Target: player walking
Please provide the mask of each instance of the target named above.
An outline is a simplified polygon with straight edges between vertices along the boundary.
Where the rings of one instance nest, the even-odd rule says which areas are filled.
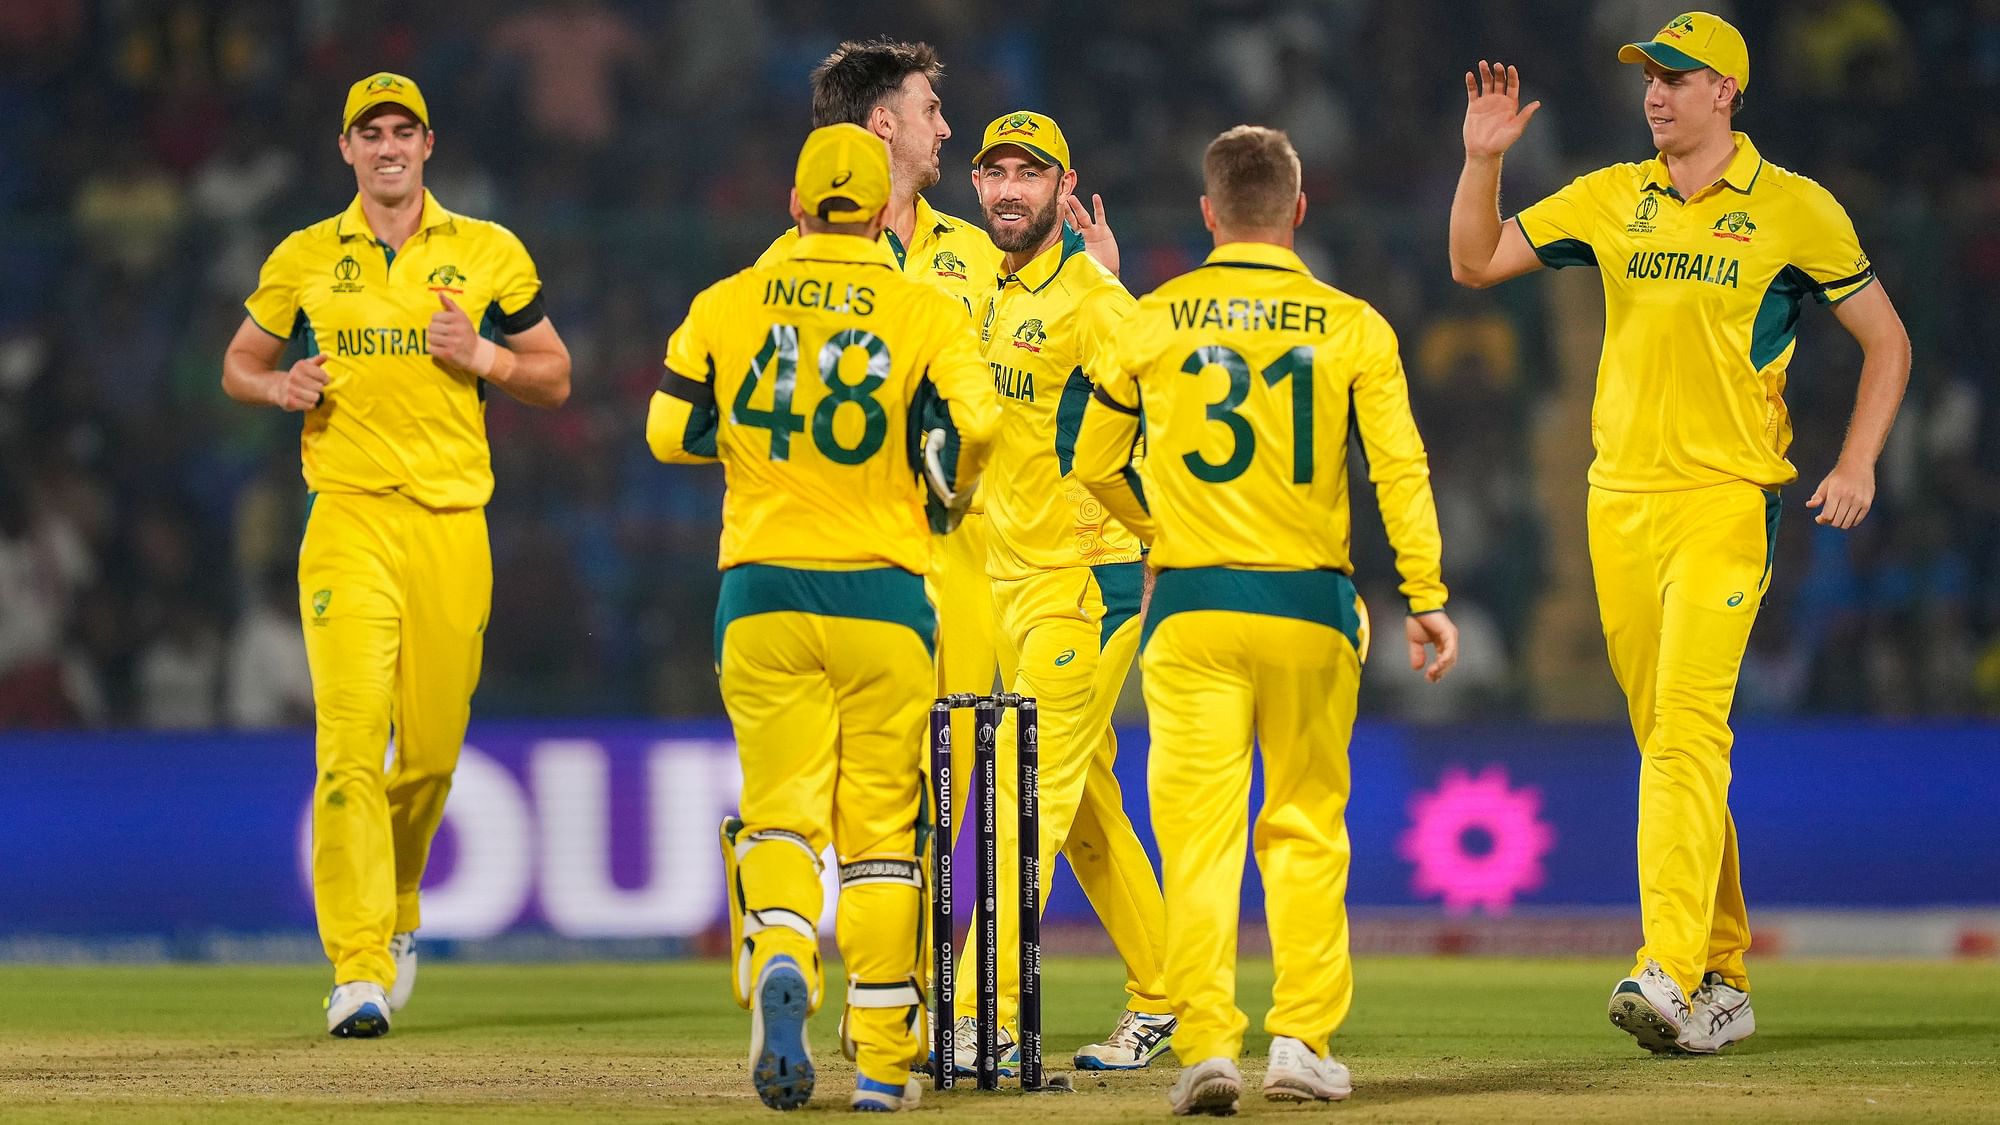
[[[546,316],[537,270],[517,237],[495,224],[446,211],[422,184],[434,140],[423,95],[409,78],[381,72],[351,86],[338,145],[357,176],[358,196],[343,213],[291,234],[271,253],[223,362],[223,389],[237,401],[306,413],[301,448],[310,512],[299,561],[301,615],[315,698],[317,779],[313,800],[312,878],[319,931],[336,980],[326,1011],[328,1031],[338,1036],[379,1037],[414,988],[420,884],[466,730],[491,600],[492,570],[484,510],[494,488],[483,416],[489,384],[530,405],[558,407],[570,393],[570,356]],[[308,354],[287,369],[274,366],[294,339]],[[394,761],[383,768],[393,730]]]
[[[800,153],[790,211],[802,232],[778,263],[747,269],[703,291],[669,343],[661,389],[652,399],[646,435],[656,457],[671,462],[722,461],[727,475],[716,635],[722,694],[737,736],[744,780],[739,819],[724,824],[737,1001],[752,1011],[751,1078],[764,1103],[783,1110],[805,1104],[815,1082],[804,1022],[824,994],[816,933],[821,909],[820,855],[831,842],[840,863],[837,939],[849,977],[844,1045],[858,1066],[855,1108],[895,1111],[916,1101],[909,1068],[924,1056],[920,962],[925,879],[921,855],[923,733],[932,696],[934,616],[922,584],[933,550],[907,438],[912,403],[929,390],[943,400],[964,443],[961,469],[976,474],[997,421],[997,405],[959,303],[902,273],[880,235],[892,191],[888,149],[874,134],[845,122],[812,131]]]
[[[972,175],[993,241],[1005,253],[998,285],[982,303],[980,340],[1001,400],[1002,420],[984,490],[990,538],[985,566],[998,619],[1001,675],[1009,690],[1039,699],[1041,856],[1063,852],[1127,967],[1128,1006],[1107,1041],[1079,1049],[1074,1062],[1083,1069],[1133,1069],[1165,1052],[1175,1025],[1162,985],[1163,907],[1151,864],[1130,823],[1112,767],[1117,752],[1110,714],[1137,646],[1143,581],[1140,542],[1087,494],[1071,473],[1076,430],[1091,390],[1087,365],[1134,303],[1112,273],[1085,253],[1081,237],[1060,222],[1077,178],[1058,124],[1039,112],[1006,114],[987,125]],[[1002,957],[999,979],[1002,1073],[1011,1073],[1019,1053],[1014,1034],[1019,1000],[1018,965]],[[959,1052],[968,1067],[975,1056],[974,989],[959,996]],[[999,873],[1002,902],[1018,902],[1018,864],[1003,853]],[[1014,767],[1001,763],[998,800],[1003,821],[1016,800]],[[1001,949],[1017,942],[1018,918],[1000,913]],[[1041,900],[1046,903],[1051,864],[1044,862]],[[1001,732],[1002,755],[1010,754],[1014,736]]]
[[[1465,164],[1450,215],[1453,278],[1480,288],[1547,266],[1597,265],[1606,295],[1606,329],[1594,403],[1588,520],[1592,564],[1611,665],[1626,696],[1641,759],[1637,852],[1645,944],[1610,1000],[1610,1018],[1649,1051],[1713,1052],[1754,1032],[1744,957],[1751,943],[1733,821],[1727,804],[1732,736],[1726,721],[1749,632],[1769,583],[1781,488],[1798,475],[1784,456],[1793,432],[1782,396],[1803,297],[1827,304],[1864,350],[1857,402],[1839,460],[1808,501],[1819,522],[1847,530],[1864,518],[1874,498],[1874,469],[1908,381],[1909,339],[1841,207],[1820,184],[1765,161],[1747,136],[1730,128],[1750,73],[1747,46],[1735,27],[1709,13],[1689,12],[1670,21],[1652,40],[1622,47],[1620,61],[1643,65],[1643,109],[1658,155],[1590,173],[1502,224],[1496,207],[1501,161],[1540,103],[1520,108],[1517,70],[1483,61],[1466,79]]]
[[[1359,432],[1402,580],[1410,664],[1440,680],[1457,661],[1457,631],[1445,612],[1439,539],[1425,451],[1414,423],[1394,331],[1370,305],[1315,279],[1291,248],[1306,209],[1297,154],[1283,132],[1241,125],[1212,141],[1204,160],[1203,218],[1216,246],[1203,265],[1145,296],[1092,371],[1099,379],[1076,443],[1076,476],[1121,523],[1149,543],[1158,578],[1142,638],[1145,694],[1152,734],[1148,783],[1166,890],[1168,990],[1180,1022],[1175,1050],[1185,1067],[1169,1098],[1176,1114],[1235,1112],[1241,1081],[1236,1065],[1247,1021],[1235,1004],[1236,943],[1253,735],[1263,754],[1266,786],[1253,837],[1264,884],[1276,982],[1264,1028],[1274,1037],[1263,1090],[1270,1100],[1342,1100],[1352,1090],[1347,1068],[1328,1054],[1328,1039],[1347,1016],[1353,987],[1344,904],[1350,849],[1343,817],[1349,791],[1348,753],[1368,623],[1351,581],[1347,456],[1350,419]],[[1133,472],[1143,413],[1147,455]]]

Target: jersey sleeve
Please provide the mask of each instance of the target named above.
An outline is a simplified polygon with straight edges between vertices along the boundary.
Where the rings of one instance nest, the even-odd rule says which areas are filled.
[[[514,335],[527,331],[546,318],[541,282],[535,264],[520,239],[507,229],[496,225],[493,296],[488,312],[503,334]]]
[[[935,321],[939,346],[930,366],[929,379],[947,408],[957,450],[955,475],[961,482],[972,482],[983,467],[1000,423],[1000,408],[989,365],[981,358],[973,331],[958,302],[939,291],[931,317]]]
[[[1097,366],[1115,346],[1120,327],[1135,310],[1138,303],[1121,284],[1114,281],[1090,293],[1079,305],[1077,326],[1080,364],[1094,383],[1097,378]]]
[[[661,382],[649,405],[646,441],[658,460],[675,463],[707,462],[717,459],[718,416],[714,396],[714,361],[705,338],[707,325],[712,321],[719,300],[713,287],[696,296],[686,320],[670,335]]]
[[[1596,266],[1597,260],[1594,244],[1594,180],[1601,172],[1578,178],[1555,193],[1519,212],[1514,218],[1543,265],[1552,268],[1572,266]]]
[[[264,331],[281,340],[289,340],[293,334],[301,306],[294,252],[295,240],[299,237],[295,233],[279,244],[266,260],[260,270],[257,288],[245,302],[246,314]]]
[[[1866,287],[1876,277],[1872,263],[1860,244],[1851,219],[1832,194],[1815,184],[1800,194],[1806,221],[1798,225],[1806,232],[1790,263],[1810,279],[1812,293],[1822,304],[1836,304]]]
[[[1143,443],[1141,419],[1142,394],[1139,377],[1147,362],[1142,317],[1130,314],[1099,340],[1098,348],[1087,366],[1094,382],[1091,397],[1085,408],[1074,451],[1073,470],[1077,478],[1120,523],[1150,546],[1158,532],[1149,511],[1137,469]]]
[[[1410,407],[1406,377],[1393,328],[1372,308],[1366,312],[1361,325],[1353,397],[1355,416],[1388,539],[1396,554],[1402,592],[1413,615],[1443,609],[1448,595],[1441,576],[1441,545],[1426,453]]]

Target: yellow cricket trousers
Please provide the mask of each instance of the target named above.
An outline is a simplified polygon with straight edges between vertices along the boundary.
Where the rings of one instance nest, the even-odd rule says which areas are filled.
[[[988,540],[986,517],[983,512],[968,512],[953,532],[933,538],[933,571],[926,585],[938,615],[937,660],[937,695],[992,692],[999,668],[992,580],[986,574]],[[973,746],[972,712],[965,710],[954,712],[952,719],[953,746]],[[970,783],[969,774],[954,773],[960,788]],[[965,809],[961,796],[953,808]]]
[[[1321,1054],[1349,1011],[1353,986],[1345,902],[1351,848],[1343,816],[1351,785],[1348,756],[1365,634],[1352,582],[1336,571],[1263,571],[1199,568],[1161,572],[1152,599],[1141,665],[1150,724],[1149,795],[1161,855],[1167,925],[1166,978],[1176,1017],[1175,1051],[1183,1064],[1239,1055],[1248,1019],[1236,1005],[1237,941],[1253,739],[1262,752],[1265,790],[1253,833],[1276,975],[1266,1031],[1297,1038]]]
[[[1744,957],[1751,939],[1739,868],[1735,827],[1727,805],[1732,737],[1727,721],[1747,640],[1769,580],[1779,508],[1777,494],[1743,481],[1696,489],[1658,493],[1622,493],[1592,487],[1587,505],[1590,551],[1610,663],[1625,694],[1641,760],[1637,850],[1644,945],[1637,955],[1635,970],[1654,959],[1691,994],[1706,971],[1718,971],[1735,986],[1748,988]]]
[[[789,953],[809,976],[815,1001],[822,991],[816,933],[822,905],[818,857],[831,842],[842,869],[835,938],[850,977],[848,1027],[863,1075],[900,1086],[923,1052],[919,968],[923,957],[924,873],[919,857],[918,825],[924,817],[922,764],[935,674],[930,644],[936,623],[920,577],[895,568],[834,571],[746,563],[723,573],[716,632],[722,696],[736,734],[744,779],[736,846],[737,909],[751,919],[797,919],[802,925],[745,926],[747,978],[752,983],[772,956]]]
[[[1171,1010],[1163,986],[1164,913],[1153,865],[1131,824],[1113,768],[1117,750],[1111,715],[1137,647],[1143,576],[1141,563],[1050,570],[1023,579],[991,581],[999,626],[1001,677],[1011,691],[1038,699],[1041,902],[1046,907],[1056,853],[1063,853],[1126,966],[1129,1009],[1163,1015]],[[1019,1005],[1018,912],[1018,851],[1012,830],[1018,819],[1017,715],[1009,710],[998,734],[996,814],[999,820],[999,1011],[1003,1025],[1016,1028]],[[970,790],[973,745],[953,739],[954,767],[957,831],[962,834],[973,818],[959,792]],[[976,1015],[975,961],[970,940],[962,946],[957,1004],[960,1018]]]
[[[317,779],[313,799],[312,872],[319,931],[337,983],[366,980],[393,987],[394,965],[387,948],[393,934],[420,927],[419,888],[458,759],[480,670],[493,582],[484,509],[432,511],[399,494],[325,493],[312,497],[299,563],[300,609],[315,698]],[[384,768],[392,732],[395,745],[393,762]]]

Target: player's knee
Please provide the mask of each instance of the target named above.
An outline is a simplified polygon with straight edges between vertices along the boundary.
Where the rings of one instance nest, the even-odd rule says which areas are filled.
[[[925,882],[922,860],[912,854],[874,854],[857,857],[841,864],[841,885],[836,932],[837,940],[850,971],[859,980],[899,980],[913,971],[919,958]]]

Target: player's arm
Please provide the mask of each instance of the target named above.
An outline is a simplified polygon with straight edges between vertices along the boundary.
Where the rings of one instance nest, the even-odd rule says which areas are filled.
[[[1878,280],[1834,305],[1835,315],[1864,351],[1856,402],[1839,458],[1806,505],[1820,510],[1815,522],[1847,530],[1858,524],[1871,508],[1875,489],[1875,467],[1907,388],[1912,359],[1911,341],[1897,312]]]
[[[322,353],[303,358],[284,370],[275,368],[288,342],[263,329],[254,318],[246,316],[226,350],[223,362],[222,387],[227,395],[238,402],[254,405],[271,405],[287,411],[303,411],[316,408],[326,391],[328,378],[324,368],[326,358]]]
[[[552,408],[563,405],[570,393],[571,362],[569,352],[546,315],[540,315],[539,295],[530,303],[532,324],[514,332],[506,329],[508,318],[502,317],[503,346],[477,332],[468,314],[444,292],[438,292],[441,307],[433,313],[427,332],[428,351],[439,363],[451,369],[481,378],[527,405]]]
[[[947,408],[957,447],[953,492],[968,503],[992,449],[1001,422],[1001,407],[992,383],[991,367],[981,358],[972,329],[950,297],[936,302],[936,318],[942,341],[929,370],[930,381]]]
[[[1106,370],[1094,387],[1081,421],[1073,455],[1073,471],[1078,481],[1123,525],[1150,547],[1157,535],[1157,525],[1149,513],[1134,463],[1140,433],[1141,399],[1138,385],[1125,370]]]
[[[1465,77],[1468,105],[1463,130],[1466,157],[1450,212],[1449,250],[1453,280],[1470,287],[1484,288],[1540,268],[1542,261],[1515,219],[1502,223],[1499,211],[1499,187],[1503,154],[1522,134],[1541,102],[1519,107],[1520,82],[1517,69],[1480,61],[1477,74],[1468,72]]]
[[[708,291],[697,297],[687,319],[670,337],[662,380],[649,405],[646,433],[649,448],[658,460],[669,463],[709,463],[718,459],[717,443],[719,420],[714,398],[714,362],[697,326],[710,303]]]
[[[1397,556],[1397,568],[1403,580],[1400,588],[1408,603],[1406,629],[1411,669],[1423,668],[1428,679],[1436,683],[1455,665],[1458,649],[1457,630],[1444,610],[1448,594],[1441,576],[1441,544],[1426,452],[1409,403],[1407,382],[1393,330],[1372,308],[1361,332],[1360,362],[1353,393],[1355,415],[1388,539]],[[1425,647],[1435,647],[1435,656],[1425,668]]]

